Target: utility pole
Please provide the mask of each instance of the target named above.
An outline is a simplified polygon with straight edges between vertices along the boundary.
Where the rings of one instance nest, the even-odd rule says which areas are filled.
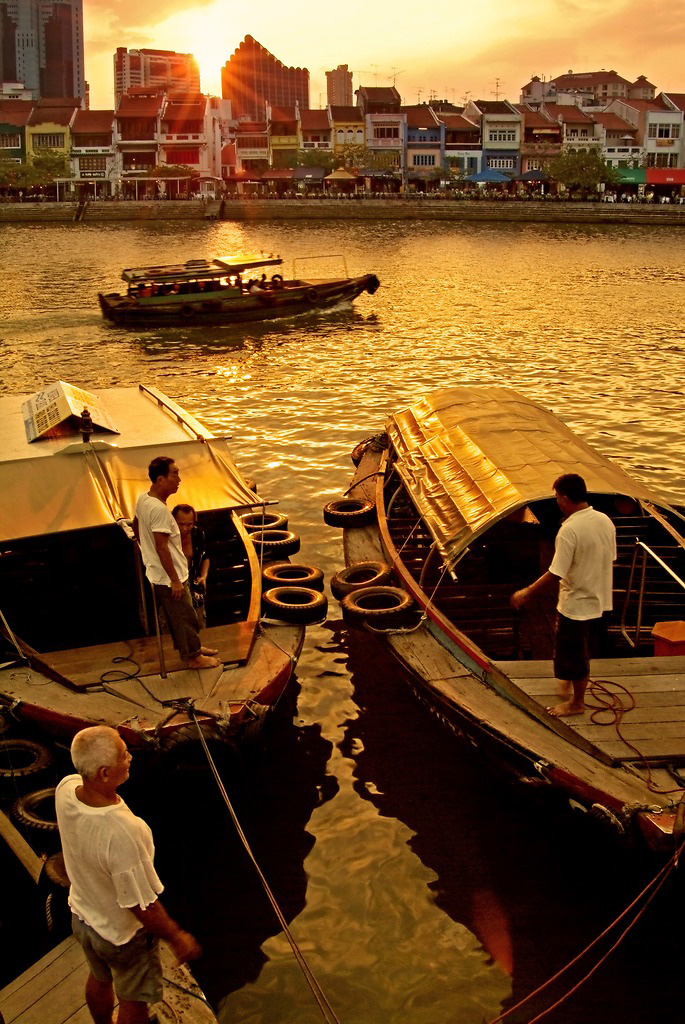
[[[495,90],[490,94],[494,96],[497,101],[500,97],[500,87],[502,83],[500,78],[496,77],[494,82],[495,86]]]

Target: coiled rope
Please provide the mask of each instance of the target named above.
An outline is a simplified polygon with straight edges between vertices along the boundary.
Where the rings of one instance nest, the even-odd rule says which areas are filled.
[[[487,1024],[498,1024],[510,1015],[549,987],[574,966],[605,937],[646,897],[644,904],[639,908],[615,941],[590,970],[564,994],[548,1007],[529,1020],[526,1024],[536,1024],[563,1003],[594,975],[599,968],[616,949],[642,916],[663,885],[678,862],[679,858],[685,847],[685,840],[668,861],[618,917],[613,920],[603,931],[569,962],[552,976],[514,1005],[492,1020]]]
[[[243,846],[258,875],[270,903],[288,941],[299,966],[312,993],[326,1024],[341,1024],[326,996],[303,955],[268,884],[250,847],[224,786],[209,749],[193,706],[191,702],[179,702],[195,724],[210,768]]]

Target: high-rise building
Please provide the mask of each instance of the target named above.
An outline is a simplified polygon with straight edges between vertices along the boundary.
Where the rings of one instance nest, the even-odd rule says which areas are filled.
[[[267,104],[278,107],[294,107],[297,102],[300,109],[309,109],[309,71],[305,68],[287,67],[252,37],[247,35],[222,69],[222,97],[231,101],[234,119],[265,120]]]
[[[340,65],[334,70],[326,72],[327,88],[327,104],[337,106],[353,106],[353,77],[352,72],[348,70],[348,66],[346,65]]]
[[[114,57],[114,88],[116,104],[131,87],[145,86],[155,86],[181,92],[200,92],[200,77],[197,62],[192,54],[183,54],[172,51],[153,49],[128,50],[124,47],[118,47]]]
[[[21,82],[36,98],[77,97],[85,101],[86,87],[84,72],[83,11],[82,0],[0,0],[0,82]]]

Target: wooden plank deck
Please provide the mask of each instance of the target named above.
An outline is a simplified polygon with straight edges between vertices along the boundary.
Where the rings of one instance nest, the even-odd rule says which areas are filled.
[[[623,686],[631,695],[637,705],[622,716],[620,727],[622,736],[640,752],[633,751],[617,733],[612,716],[607,713],[598,713],[599,703],[590,689],[586,698],[585,714],[564,719],[573,729],[611,757],[621,761],[640,762],[640,755],[656,763],[667,761],[685,764],[685,657],[598,659],[592,661],[592,680],[604,685],[627,706],[629,699],[621,690]],[[507,674],[529,695],[545,706],[559,702],[558,684],[550,661],[497,662],[498,667]]]
[[[71,936],[62,942],[0,992],[0,1017],[7,1024],[93,1024],[85,1003],[85,984],[89,972],[82,950],[75,937]],[[161,951],[164,980],[163,1000],[150,1008],[161,1024],[176,1024],[181,1020],[186,1024],[216,1024],[217,1018],[205,1000],[187,965],[178,966],[169,947],[162,942]]]

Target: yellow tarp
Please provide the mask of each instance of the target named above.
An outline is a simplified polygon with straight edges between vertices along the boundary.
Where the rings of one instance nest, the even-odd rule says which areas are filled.
[[[397,455],[396,468],[449,567],[454,564],[462,550],[478,535],[498,520],[533,501],[551,497],[553,481],[564,472],[580,473],[591,492],[626,495],[663,504],[662,500],[580,439],[549,411],[510,389],[495,387],[459,387],[430,393],[415,404],[391,416],[386,428]]]

